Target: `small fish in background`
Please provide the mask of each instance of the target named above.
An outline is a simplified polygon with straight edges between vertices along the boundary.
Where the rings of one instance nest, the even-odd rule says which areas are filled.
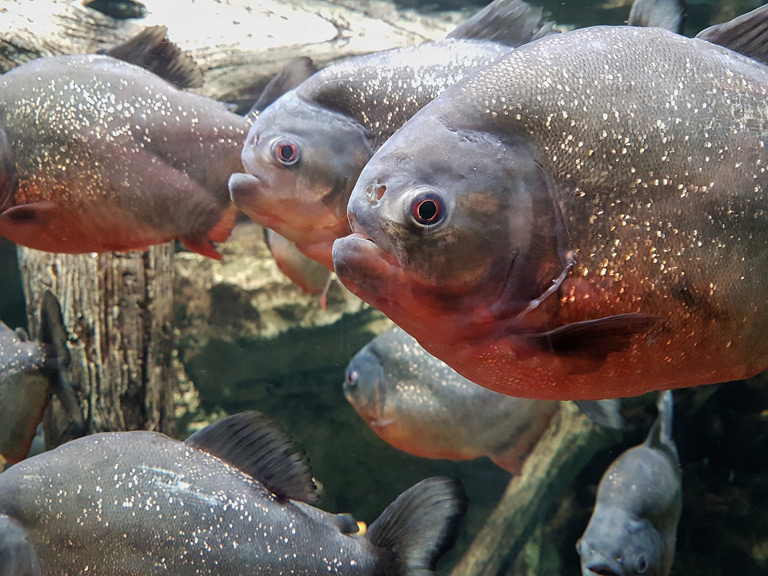
[[[199,82],[200,73],[165,37],[164,27],[146,29],[141,36],[111,51],[124,60],[135,60],[171,80],[109,55],[73,55],[38,58],[0,76],[0,235],[24,246],[44,251],[77,253],[140,250],[177,238],[189,249],[213,258],[221,258],[211,243],[227,240],[238,210],[231,205],[226,181],[231,173],[243,169],[239,155],[250,121],[229,111],[225,104],[177,88]]]
[[[602,478],[598,489],[595,508],[586,530],[577,545],[583,576],[669,576],[674,561],[676,534],[682,507],[681,469],[676,447],[672,437],[673,404],[672,391],[660,392],[658,404],[659,414],[644,443],[622,453],[608,468]]]
[[[520,47],[458,82],[420,110],[376,152],[360,175],[348,205],[352,234],[334,242],[333,257],[337,276],[346,287],[415,337],[424,348],[472,381],[501,393],[522,397],[567,400],[637,396],[653,390],[695,386],[751,377],[768,367],[768,279],[762,269],[768,257],[768,176],[763,165],[768,122],[762,91],[768,91],[768,67],[729,48],[765,55],[768,6],[739,19],[737,30],[722,26],[704,40],[687,38],[656,27],[596,26],[547,37]]]
[[[331,248],[334,240],[350,233],[346,212],[349,196],[360,172],[375,150],[420,108],[472,69],[489,64],[518,45],[552,32],[551,25],[542,24],[542,11],[519,0],[497,0],[459,26],[446,40],[385,51],[350,59],[321,70],[265,107],[252,126],[242,150],[243,165],[246,173],[233,174],[229,182],[232,201],[252,219],[294,242],[301,252],[332,270]]]
[[[686,11],[686,4],[685,0],[634,0],[631,7],[628,20],[628,25],[632,26],[651,27],[660,27],[678,34],[682,34],[685,21]]]
[[[158,573],[173,575],[202,574],[336,574],[340,576],[431,574],[438,559],[454,545],[468,502],[461,482],[450,478],[429,478],[402,493],[368,528],[364,536],[357,535],[358,525],[348,514],[333,515],[311,505],[317,494],[308,469],[276,426],[259,413],[245,412],[214,423],[181,442],[155,432],[138,431],[97,434],[76,440],[15,465],[0,476],[0,530],[0,558],[15,557],[15,565],[3,574],[52,576],[87,573],[109,576]]]
[[[306,292],[314,294],[320,294],[319,298],[322,309],[327,309],[327,294],[334,277],[333,273],[328,271],[324,266],[306,256],[297,249],[295,244],[268,228],[264,228],[265,241],[280,271],[295,284]]]
[[[395,448],[420,457],[465,460],[486,456],[509,473],[519,474],[526,458],[541,437],[559,406],[555,401],[521,399],[503,395],[481,387],[460,376],[443,362],[429,354],[410,336],[399,328],[393,328],[375,338],[354,355],[347,367],[343,388],[345,397],[376,434]],[[601,408],[610,414],[597,423],[613,427],[622,427],[617,402],[595,407]],[[593,418],[594,408],[588,415]]]
[[[27,455],[52,394],[56,394],[61,401],[70,422],[69,432],[75,437],[84,434],[84,423],[73,389],[61,381],[59,368],[69,363],[69,354],[66,345],[67,336],[58,302],[51,292],[46,292],[43,298],[40,311],[42,335],[41,342],[31,341],[22,329],[12,330],[0,321],[0,463],[14,464],[24,459]]]

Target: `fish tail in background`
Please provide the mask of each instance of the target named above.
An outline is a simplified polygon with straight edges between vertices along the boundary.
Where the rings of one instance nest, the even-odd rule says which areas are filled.
[[[168,39],[166,26],[149,26],[128,40],[109,49],[98,52],[144,68],[182,89],[202,87],[203,82],[203,73],[192,57],[185,53]]]
[[[179,239],[182,244],[189,249],[202,255],[218,260],[223,257],[213,247],[212,242],[223,242],[228,239],[236,223],[238,211],[235,206],[231,205],[224,210],[221,217],[215,226],[205,236],[185,237]]]
[[[584,400],[577,400],[575,403],[581,412],[587,416],[593,423],[604,428],[620,430],[624,427],[624,420],[621,414],[621,399],[607,399],[598,401]]]
[[[5,131],[0,127],[0,213],[12,198],[17,184],[16,169],[12,151],[7,139]]]
[[[374,545],[394,551],[403,565],[403,572],[409,576],[425,576],[433,572],[438,559],[453,547],[459,534],[462,521],[467,509],[468,498],[461,482],[457,479],[442,477],[436,477],[423,480],[400,495],[370,526],[365,537]]]
[[[60,406],[50,403],[44,421],[46,450],[87,434],[87,428],[76,393],[71,384],[62,379],[61,369],[70,364],[70,354],[67,344],[68,336],[58,299],[47,289],[42,300],[40,311],[41,327],[41,339],[46,349],[46,368],[50,373],[52,393],[59,401]],[[53,436],[54,429],[58,432]],[[66,424],[60,424],[61,419]]]
[[[678,34],[682,34],[687,8],[685,0],[634,0],[629,14],[628,23],[631,26],[650,27],[659,27],[669,30]]]
[[[36,552],[27,535],[23,529],[17,522],[6,516],[0,514],[0,576],[40,576],[42,573]]]
[[[521,0],[496,0],[462,23],[446,37],[457,39],[490,40],[513,47],[517,47],[538,38],[554,33],[553,23],[542,23],[542,8],[531,6]]]
[[[765,64],[768,63],[768,4],[754,10],[727,22],[712,26],[698,33],[695,38],[719,45]]]

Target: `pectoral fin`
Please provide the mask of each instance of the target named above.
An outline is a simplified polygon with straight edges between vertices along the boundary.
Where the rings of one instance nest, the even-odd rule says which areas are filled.
[[[548,351],[563,358],[571,365],[572,373],[592,372],[600,368],[609,354],[626,350],[630,345],[633,337],[644,332],[661,320],[658,316],[639,313],[628,313],[568,324],[547,332],[522,334],[530,346],[541,351]]]
[[[30,204],[24,204],[11,207],[0,213],[0,219],[4,220],[12,225],[45,226],[55,218],[58,207],[56,203],[44,201]]]

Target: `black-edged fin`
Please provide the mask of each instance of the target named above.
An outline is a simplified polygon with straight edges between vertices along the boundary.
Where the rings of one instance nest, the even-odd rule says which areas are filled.
[[[628,23],[631,26],[648,27],[657,27],[669,30],[678,34],[682,34],[686,13],[686,4],[685,0],[634,0],[629,14]]]
[[[202,72],[192,57],[184,53],[167,38],[167,28],[163,26],[152,26],[144,29],[136,35],[123,43],[101,52],[110,56],[141,67],[148,70],[180,88],[192,88],[202,86],[203,82]]]
[[[724,47],[765,64],[768,64],[768,4],[727,22],[710,27],[701,31],[695,37]]]
[[[542,23],[542,9],[532,6],[521,0],[496,0],[462,23],[447,36],[448,38],[461,39],[490,40],[513,47],[518,47],[535,39],[555,32],[551,23]]]
[[[279,497],[306,502],[313,502],[317,500],[317,493],[308,468],[300,455],[296,453],[293,445],[282,433],[271,420],[258,411],[247,411],[229,417],[208,426],[189,437],[185,442],[189,446],[210,453],[254,478]]]
[[[40,576],[42,572],[36,552],[28,536],[22,527],[13,519],[4,515],[0,515],[0,576]]]
[[[624,420],[621,414],[621,400],[617,398],[596,401],[592,400],[577,400],[575,403],[581,412],[587,416],[593,423],[601,427],[610,429],[621,430],[624,426]]]
[[[571,323],[544,333],[520,333],[533,348],[554,353],[570,363],[570,373],[584,373],[599,370],[609,354],[622,351],[629,347],[634,336],[642,333],[661,320],[658,316],[639,313],[627,313],[591,320]]]
[[[69,365],[70,361],[70,353],[67,345],[68,339],[68,334],[64,324],[61,308],[58,300],[50,290],[46,290],[41,301],[39,318],[41,322],[40,340],[49,347],[58,364],[59,367],[65,367]]]
[[[4,130],[0,127],[0,213],[5,208],[12,203],[13,196],[18,183],[18,179],[16,173],[16,168],[13,153]]]
[[[297,57],[288,62],[280,72],[273,76],[263,90],[261,94],[247,115],[253,115],[258,114],[284,94],[295,88],[319,70],[309,57]]]
[[[375,522],[368,529],[366,537],[373,545],[394,551],[399,561],[403,564],[401,573],[410,576],[425,576],[433,572],[438,559],[453,547],[457,539],[463,518],[466,513],[468,500],[464,487],[458,479],[443,477],[436,477],[424,480],[407,490],[388,506]]]

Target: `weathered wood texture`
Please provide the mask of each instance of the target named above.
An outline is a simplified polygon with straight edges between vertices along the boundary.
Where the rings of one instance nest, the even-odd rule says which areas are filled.
[[[4,71],[24,61],[38,57],[67,53],[87,53],[110,47],[133,36],[144,26],[165,25],[171,40],[194,58],[203,71],[205,83],[197,92],[226,101],[254,100],[267,81],[289,61],[298,56],[308,56],[321,66],[335,59],[444,37],[463,16],[456,12],[429,16],[410,11],[398,11],[392,3],[375,0],[292,0],[261,0],[257,2],[246,0],[180,2],[167,0],[143,0],[149,12],[142,19],[116,20],[71,0],[4,0],[0,20],[0,71]]]
[[[86,255],[55,255],[19,247],[19,257],[28,311],[38,310],[45,290],[49,289],[58,297],[69,334],[70,363],[63,373],[64,381],[75,386],[89,432],[113,430],[148,429],[170,433],[174,432],[173,397],[176,389],[171,364],[173,345],[173,243],[154,247],[145,253]],[[49,447],[67,439],[59,437],[68,424],[61,414],[56,400],[46,420],[46,442]],[[39,318],[29,313],[29,327],[34,336],[40,335]]]
[[[547,521],[571,486],[573,480],[595,454],[616,439],[616,433],[598,428],[571,403],[562,403],[549,428],[525,463],[522,473],[511,480],[501,500],[453,572],[450,576],[503,576],[511,574],[515,560],[538,525]]]

